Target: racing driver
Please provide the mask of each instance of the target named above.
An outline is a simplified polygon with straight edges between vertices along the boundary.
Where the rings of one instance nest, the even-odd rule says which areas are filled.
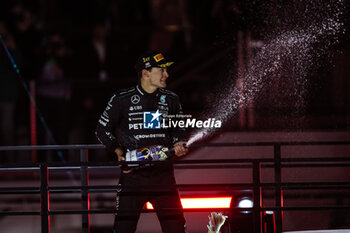
[[[139,79],[138,85],[124,90],[117,91],[110,99],[97,124],[96,133],[97,138],[110,150],[116,154],[119,162],[125,160],[125,153],[135,150],[140,150],[152,146],[159,147],[174,148],[175,155],[179,157],[184,155],[189,151],[184,146],[186,142],[184,135],[184,129],[178,128],[161,128],[161,116],[181,115],[182,111],[178,95],[166,89],[166,81],[169,76],[167,70],[174,62],[168,62],[161,52],[147,52],[139,57],[135,66]],[[116,204],[116,212],[114,224],[114,233],[131,233],[136,231],[137,223],[144,204],[149,200],[155,209],[163,232],[168,233],[185,233],[185,221],[179,196],[174,177],[173,167],[171,163],[158,163],[137,169],[131,166],[121,166],[122,170],[118,186]],[[158,188],[163,191],[155,192]]]

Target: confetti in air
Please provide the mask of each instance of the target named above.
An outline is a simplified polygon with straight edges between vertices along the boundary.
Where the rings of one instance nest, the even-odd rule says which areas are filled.
[[[260,50],[250,59],[249,66],[243,71],[244,75],[243,82],[237,82],[236,78],[231,78],[232,81],[228,81],[226,90],[221,92],[221,96],[218,96],[218,100],[213,106],[210,111],[219,120],[225,123],[237,113],[240,107],[248,105],[250,101],[256,101],[260,94],[268,89],[270,85],[276,82],[276,77],[280,77],[281,87],[278,91],[284,95],[289,95],[293,97],[294,104],[302,106],[304,103],[304,98],[308,81],[308,74],[313,67],[317,66],[317,61],[322,57],[327,56],[330,48],[339,42],[339,37],[345,33],[343,18],[345,8],[343,0],[325,1],[309,1],[304,4],[305,1],[301,1],[303,5],[303,12],[298,11],[289,13],[294,19],[299,16],[299,20],[293,20],[294,25],[283,25],[279,33],[274,33],[274,36],[269,35],[269,39],[264,40],[264,44]],[[214,129],[204,129],[193,134],[188,141],[187,146],[214,133]],[[287,7],[286,11],[291,10]]]

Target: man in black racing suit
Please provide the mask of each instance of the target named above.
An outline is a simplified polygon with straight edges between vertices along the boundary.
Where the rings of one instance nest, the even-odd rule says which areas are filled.
[[[98,122],[96,130],[96,136],[106,147],[117,155],[119,161],[125,160],[124,153],[133,150],[154,145],[158,145],[170,148],[174,147],[175,156],[184,156],[188,151],[185,147],[184,130],[177,128],[161,128],[160,115],[165,116],[183,114],[178,96],[174,93],[165,89],[168,76],[167,69],[173,62],[168,62],[160,52],[148,52],[139,57],[135,67],[140,78],[140,82],[137,86],[124,90],[118,91],[112,96]],[[145,202],[150,201],[155,209],[163,232],[168,233],[185,233],[185,221],[175,180],[172,164],[156,164],[155,165],[138,169],[123,168],[119,182],[116,207],[117,211],[114,224],[114,233],[135,232],[140,214]]]

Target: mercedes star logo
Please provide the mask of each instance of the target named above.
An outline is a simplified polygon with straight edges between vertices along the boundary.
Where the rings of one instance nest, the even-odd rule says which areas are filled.
[[[140,97],[137,95],[133,95],[131,98],[131,102],[134,104],[136,104],[140,102]]]

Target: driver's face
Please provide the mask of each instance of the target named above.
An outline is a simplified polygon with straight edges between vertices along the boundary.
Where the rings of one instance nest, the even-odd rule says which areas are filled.
[[[150,84],[155,87],[160,88],[166,88],[167,84],[166,85],[166,80],[169,76],[168,71],[167,73],[167,68],[165,68],[153,67],[151,71],[150,72]]]

